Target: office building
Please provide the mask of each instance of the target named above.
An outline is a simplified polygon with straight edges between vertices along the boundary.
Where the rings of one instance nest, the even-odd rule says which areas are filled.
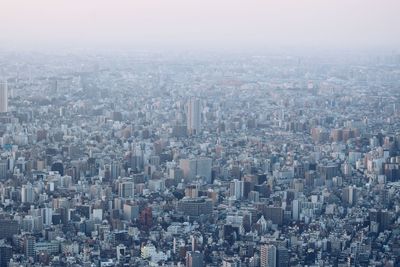
[[[4,219],[0,219],[0,239],[4,239],[11,238],[14,234],[18,234],[19,230],[19,225],[17,221],[15,220]]]
[[[243,198],[244,192],[244,182],[237,179],[234,179],[230,184],[230,197],[235,200],[239,200]]]
[[[127,203],[123,205],[123,216],[125,220],[131,220],[138,219],[139,217],[139,207],[136,205],[131,203]]]
[[[7,82],[0,82],[0,113],[3,113],[8,112],[8,91]]]
[[[24,203],[32,203],[34,202],[35,194],[34,190],[31,184],[29,183],[25,185],[22,185],[21,192],[21,202]]]
[[[0,243],[0,267],[8,267],[8,264],[10,260],[12,257],[12,247],[6,244],[2,243],[1,245]]]
[[[189,181],[193,180],[197,177],[201,177],[207,183],[211,183],[212,173],[212,160],[211,158],[203,157],[198,157],[200,158],[188,159],[181,159],[179,163],[179,166],[182,170],[185,180]]]
[[[343,189],[343,191],[342,200],[346,203],[350,205],[352,205],[356,202],[357,198],[357,188],[354,186],[349,186]]]
[[[286,247],[278,246],[277,251],[277,261],[276,266],[279,267],[289,267],[290,259],[290,254],[287,248]]]
[[[25,246],[25,256],[29,258],[29,257],[34,258],[35,256],[35,237],[31,236],[26,236],[25,239],[24,248]]]
[[[187,129],[189,134],[191,135],[195,135],[200,133],[201,129],[201,115],[200,104],[200,100],[196,98],[192,98],[188,101],[187,108]]]
[[[120,197],[125,198],[133,198],[134,196],[134,182],[129,181],[125,181],[125,182],[120,183],[118,189],[118,193]]]
[[[2,159],[1,161],[0,159],[0,180],[3,180],[7,178],[8,172],[8,161],[6,159]]]
[[[211,200],[206,198],[182,198],[178,203],[178,211],[183,213],[184,215],[188,216],[197,217],[203,215],[209,215],[211,214],[213,209],[213,205]]]
[[[271,220],[273,224],[281,225],[283,222],[283,209],[280,207],[275,207],[269,206],[264,208],[264,214],[265,218]]]

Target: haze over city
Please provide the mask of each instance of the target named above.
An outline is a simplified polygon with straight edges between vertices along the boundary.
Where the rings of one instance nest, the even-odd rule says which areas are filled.
[[[2,0],[0,4],[0,46],[8,48],[91,48],[168,48],[221,50],[226,49],[244,50],[254,48],[258,49],[286,47],[336,48],[347,49],[382,48],[397,49],[400,43],[400,18],[398,14],[400,7],[399,1],[393,0],[303,0],[299,1],[287,0],[251,0],[247,1],[229,0],[210,1],[156,0],[113,1],[95,0],[80,1],[74,0],[38,0],[34,1],[14,0]]]

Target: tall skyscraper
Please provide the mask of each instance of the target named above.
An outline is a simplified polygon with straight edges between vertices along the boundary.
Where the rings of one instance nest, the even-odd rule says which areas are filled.
[[[0,160],[0,180],[3,180],[7,178],[8,167],[8,163],[7,160],[3,159],[5,160]]]
[[[0,82],[0,113],[7,112],[8,110],[8,90],[7,83],[5,82]]]
[[[260,266],[263,267],[276,267],[276,257],[277,251],[275,246],[270,244],[263,244],[262,246],[261,244],[260,255]]]
[[[188,133],[191,135],[195,135],[201,132],[201,119],[200,104],[200,100],[196,98],[191,98],[188,103],[187,108],[187,125]]]

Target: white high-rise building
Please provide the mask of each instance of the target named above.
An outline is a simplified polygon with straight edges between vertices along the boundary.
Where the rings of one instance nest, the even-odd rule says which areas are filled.
[[[187,129],[189,134],[191,135],[195,135],[201,132],[201,110],[200,100],[196,98],[191,98],[188,103],[187,108]]]
[[[24,203],[32,203],[34,202],[35,194],[34,190],[31,184],[29,183],[25,185],[22,185],[21,192],[21,202]]]
[[[5,82],[0,82],[0,113],[7,112],[8,110],[8,92],[7,83]]]
[[[293,220],[299,220],[300,210],[300,201],[298,199],[294,199],[292,202],[292,216]]]

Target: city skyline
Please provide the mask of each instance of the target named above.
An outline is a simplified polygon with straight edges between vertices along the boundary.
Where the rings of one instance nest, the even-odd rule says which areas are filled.
[[[400,267],[400,31],[399,0],[345,0],[185,0],[67,0],[0,0],[0,267],[275,267]]]

